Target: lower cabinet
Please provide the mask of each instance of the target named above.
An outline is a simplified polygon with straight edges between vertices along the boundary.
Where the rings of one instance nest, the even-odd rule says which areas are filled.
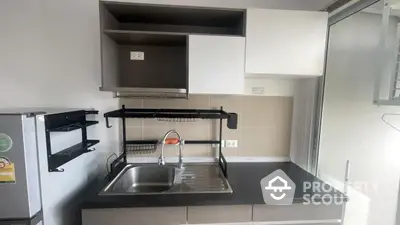
[[[310,223],[306,222],[302,223],[304,222],[292,223],[269,223],[267,222],[268,223],[259,224],[259,225],[336,225],[340,225],[340,222],[327,222],[319,223],[315,223],[311,221]],[[253,225],[258,225],[257,223]]]
[[[250,205],[209,206],[170,207],[142,208],[126,208],[104,209],[86,209],[82,211],[82,225],[176,225],[189,224],[238,225],[335,225],[339,225],[341,219],[342,205],[332,205],[328,206],[324,205],[312,205],[294,204],[289,206]]]
[[[202,206],[188,207],[188,213],[187,224],[210,224],[231,223],[235,223],[252,222],[252,205],[238,205],[236,206]]]
[[[273,206],[265,205],[254,205],[253,210],[253,222],[278,221],[332,221],[341,219],[342,211],[342,205],[312,205],[294,204],[292,205]]]
[[[104,209],[91,209],[82,211],[82,224],[85,225],[177,225],[186,224],[186,207],[159,207],[155,208],[126,208]]]

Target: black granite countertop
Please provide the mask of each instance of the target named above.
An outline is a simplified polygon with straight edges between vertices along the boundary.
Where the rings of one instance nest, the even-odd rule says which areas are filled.
[[[249,163],[228,163],[228,180],[233,190],[233,194],[182,194],[160,195],[151,195],[111,196],[99,196],[98,194],[106,185],[110,179],[105,179],[101,181],[96,181],[89,185],[83,193],[83,200],[81,204],[81,209],[100,208],[142,207],[191,206],[220,205],[244,205],[265,204],[263,199],[261,187],[260,183],[261,179],[278,169],[283,170],[296,185],[296,189],[294,199],[294,203],[304,203],[303,195],[308,194],[318,194],[322,196],[326,194],[333,196],[339,200],[348,200],[345,196],[335,190],[331,190],[330,192],[316,193],[309,189],[305,194],[303,191],[303,182],[321,182],[319,179],[304,170],[292,162],[270,163]],[[318,201],[319,197],[314,199]]]

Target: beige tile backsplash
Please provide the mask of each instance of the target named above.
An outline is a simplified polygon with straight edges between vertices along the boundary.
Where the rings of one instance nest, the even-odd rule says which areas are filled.
[[[238,140],[238,148],[223,148],[224,156],[262,157],[289,157],[293,99],[289,97],[247,96],[225,96],[203,95],[191,95],[188,100],[182,99],[121,99],[120,103],[132,108],[190,108],[201,109],[218,108],[223,106],[225,111],[237,113],[239,117],[238,130],[231,130],[226,127],[226,120],[223,124],[223,140]],[[190,140],[209,140],[213,139],[217,140],[219,128],[217,121],[209,120],[199,120],[195,122],[184,122],[180,123],[160,121],[153,119],[127,119],[127,140],[156,139],[160,139],[169,129],[176,129],[181,135],[183,139]],[[217,150],[208,145],[185,145],[183,151],[183,156],[215,156]],[[174,156],[179,153],[175,146],[168,146],[166,149],[166,156]],[[138,155],[138,157],[143,156],[158,156],[159,152],[154,154]]]

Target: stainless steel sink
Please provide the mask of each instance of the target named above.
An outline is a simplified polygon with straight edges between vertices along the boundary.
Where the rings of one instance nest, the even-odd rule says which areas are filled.
[[[166,166],[141,166],[137,167],[131,166],[127,166],[116,178],[102,191],[110,193],[148,193],[161,192],[169,190],[174,184],[175,168]]]
[[[223,174],[220,168],[217,164],[199,164],[195,165],[185,165],[183,169],[172,166],[146,165],[127,165],[98,195],[143,195],[166,194],[202,193],[231,193],[233,192],[227,180]]]

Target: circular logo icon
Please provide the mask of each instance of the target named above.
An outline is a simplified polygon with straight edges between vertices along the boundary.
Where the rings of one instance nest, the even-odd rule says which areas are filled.
[[[3,168],[11,164],[10,160],[4,157],[0,157],[0,168]]]
[[[0,152],[7,152],[12,148],[13,142],[10,136],[6,134],[2,133],[0,133]]]

